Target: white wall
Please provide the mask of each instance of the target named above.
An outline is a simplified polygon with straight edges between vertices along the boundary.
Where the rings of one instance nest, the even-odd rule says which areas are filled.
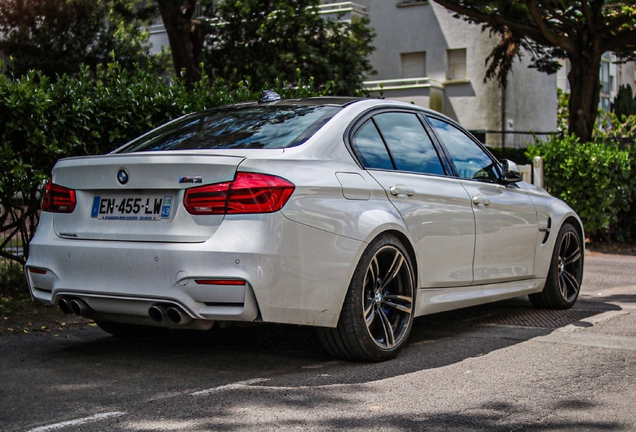
[[[498,37],[490,38],[488,32],[482,32],[481,27],[453,17],[453,13],[433,2],[423,2],[406,7],[398,7],[399,0],[354,0],[358,4],[366,6],[371,25],[378,34],[373,43],[376,48],[370,59],[378,74],[369,78],[373,80],[385,80],[401,78],[400,53],[426,51],[426,77],[443,83],[445,96],[443,112],[458,121],[469,130],[502,130],[502,92],[496,82],[483,83],[485,72],[485,60],[498,41]],[[546,132],[556,130],[556,76],[550,76],[527,68],[527,55],[523,61],[514,65],[506,95],[506,120],[511,120],[515,131],[531,131]],[[449,82],[446,78],[447,49],[466,48],[466,80]],[[386,98],[393,98],[427,106],[428,98],[421,89],[386,92]],[[506,141],[507,145],[523,145],[531,136],[509,136]],[[500,142],[500,134],[488,134],[489,143],[496,144]]]

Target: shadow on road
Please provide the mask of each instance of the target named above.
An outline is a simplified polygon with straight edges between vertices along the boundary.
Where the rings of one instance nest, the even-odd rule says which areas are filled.
[[[120,374],[122,368],[131,367],[138,368],[136,375],[152,374],[187,377],[195,374],[202,378],[202,383],[192,383],[195,388],[210,379],[230,382],[258,377],[274,377],[310,368],[329,369],[332,378],[321,379],[317,385],[364,383],[422,370],[437,368],[460,362],[468,358],[481,356],[552,332],[557,328],[572,323],[577,326],[578,319],[621,308],[605,301],[579,305],[570,311],[547,311],[554,316],[570,314],[574,319],[553,320],[557,325],[543,327],[530,325],[500,326],[499,337],[477,337],[483,330],[486,323],[517,316],[529,317],[547,312],[534,309],[525,298],[519,298],[491,304],[417,318],[406,349],[394,360],[382,363],[366,363],[335,361],[327,355],[319,344],[314,329],[300,326],[266,324],[223,328],[214,327],[208,332],[172,330],[152,339],[140,340],[127,340],[109,336],[97,329],[91,329],[95,336],[89,340],[66,344],[62,347],[51,346],[46,356],[63,362],[100,362],[102,374]],[[629,296],[617,296],[609,300],[635,301]],[[314,385],[306,382],[302,385]]]

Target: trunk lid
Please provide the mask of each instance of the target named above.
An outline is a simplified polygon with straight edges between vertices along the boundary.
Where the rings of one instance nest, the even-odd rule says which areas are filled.
[[[72,214],[53,214],[54,231],[58,236],[71,239],[164,242],[203,242],[211,237],[223,220],[224,215],[193,216],[183,208],[183,198],[186,189],[198,186],[233,181],[238,165],[246,158],[242,156],[223,155],[200,152],[184,154],[184,152],[155,152],[145,153],[118,154],[64,159],[58,162],[53,171],[53,183],[75,190],[78,204]]]

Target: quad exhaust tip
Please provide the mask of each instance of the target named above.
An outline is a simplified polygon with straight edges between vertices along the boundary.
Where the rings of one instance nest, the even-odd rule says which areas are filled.
[[[79,298],[74,298],[64,297],[59,300],[58,305],[63,314],[74,314],[78,316],[90,316],[93,312],[89,305],[83,300]]]
[[[149,308],[148,313],[148,314],[153,321],[159,323],[163,321],[166,316],[166,309],[164,306],[160,305],[154,305]]]
[[[191,322],[193,319],[179,308],[172,306],[174,307],[169,307],[166,311],[166,313],[168,320],[175,324],[185,324]]]
[[[148,309],[148,314],[153,321],[157,323],[161,323],[165,320],[173,324],[181,325],[189,323],[193,321],[192,317],[191,317],[180,308],[178,306],[170,305],[154,304]]]
[[[62,312],[66,315],[73,313],[73,312],[69,303],[67,299],[65,298],[61,298],[58,303],[58,306]]]
[[[69,303],[71,309],[74,314],[78,316],[84,316],[89,315],[92,310],[91,309],[86,302],[78,298],[74,298],[76,299],[72,299]]]

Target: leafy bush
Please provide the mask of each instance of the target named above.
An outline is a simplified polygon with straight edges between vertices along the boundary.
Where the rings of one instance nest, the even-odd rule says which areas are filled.
[[[0,235],[0,256],[24,264],[28,255],[28,244],[38,223],[39,193],[42,184],[50,175],[52,167],[59,158],[70,156],[106,153],[159,125],[184,114],[217,106],[258,99],[261,91],[255,91],[245,81],[233,86],[230,91],[222,80],[211,81],[206,75],[189,93],[182,81],[176,80],[168,86],[160,78],[144,69],[138,69],[133,72],[124,69],[116,63],[111,63],[97,74],[96,80],[86,68],[76,77],[62,76],[52,83],[47,77],[33,71],[13,81],[0,74],[0,156],[3,166],[0,176],[0,221],[2,228]],[[309,80],[306,85],[291,86],[276,80],[273,88],[284,97],[298,97],[315,96],[313,80]],[[6,250],[5,245],[18,236],[24,249],[24,255]]]
[[[612,112],[604,111],[599,114],[599,120],[596,128],[594,132],[594,139],[601,140],[608,142],[616,142],[622,145],[634,145],[636,136],[636,115],[625,116]]]
[[[618,92],[611,105],[612,111],[616,114],[617,118],[622,119],[626,117],[632,116],[636,115],[636,98],[633,97],[632,88],[629,84],[619,86]]]
[[[523,165],[532,163],[532,160],[527,156],[526,152],[526,148],[494,147],[488,147],[488,150],[499,160],[507,159],[511,160],[519,165]]]
[[[30,301],[30,296],[28,291],[24,273],[19,265],[14,264],[8,266],[0,265],[0,315],[8,315],[16,311],[20,310],[25,303]]]
[[[612,239],[622,241],[631,240],[629,221],[624,220],[634,206],[636,181],[634,174],[636,169],[635,152],[633,148],[620,148],[617,143],[598,139],[592,142],[582,143],[574,136],[554,137],[528,147],[528,157],[542,156],[544,160],[544,178],[548,191],[568,203],[581,217],[588,235],[595,240],[607,240]]]

